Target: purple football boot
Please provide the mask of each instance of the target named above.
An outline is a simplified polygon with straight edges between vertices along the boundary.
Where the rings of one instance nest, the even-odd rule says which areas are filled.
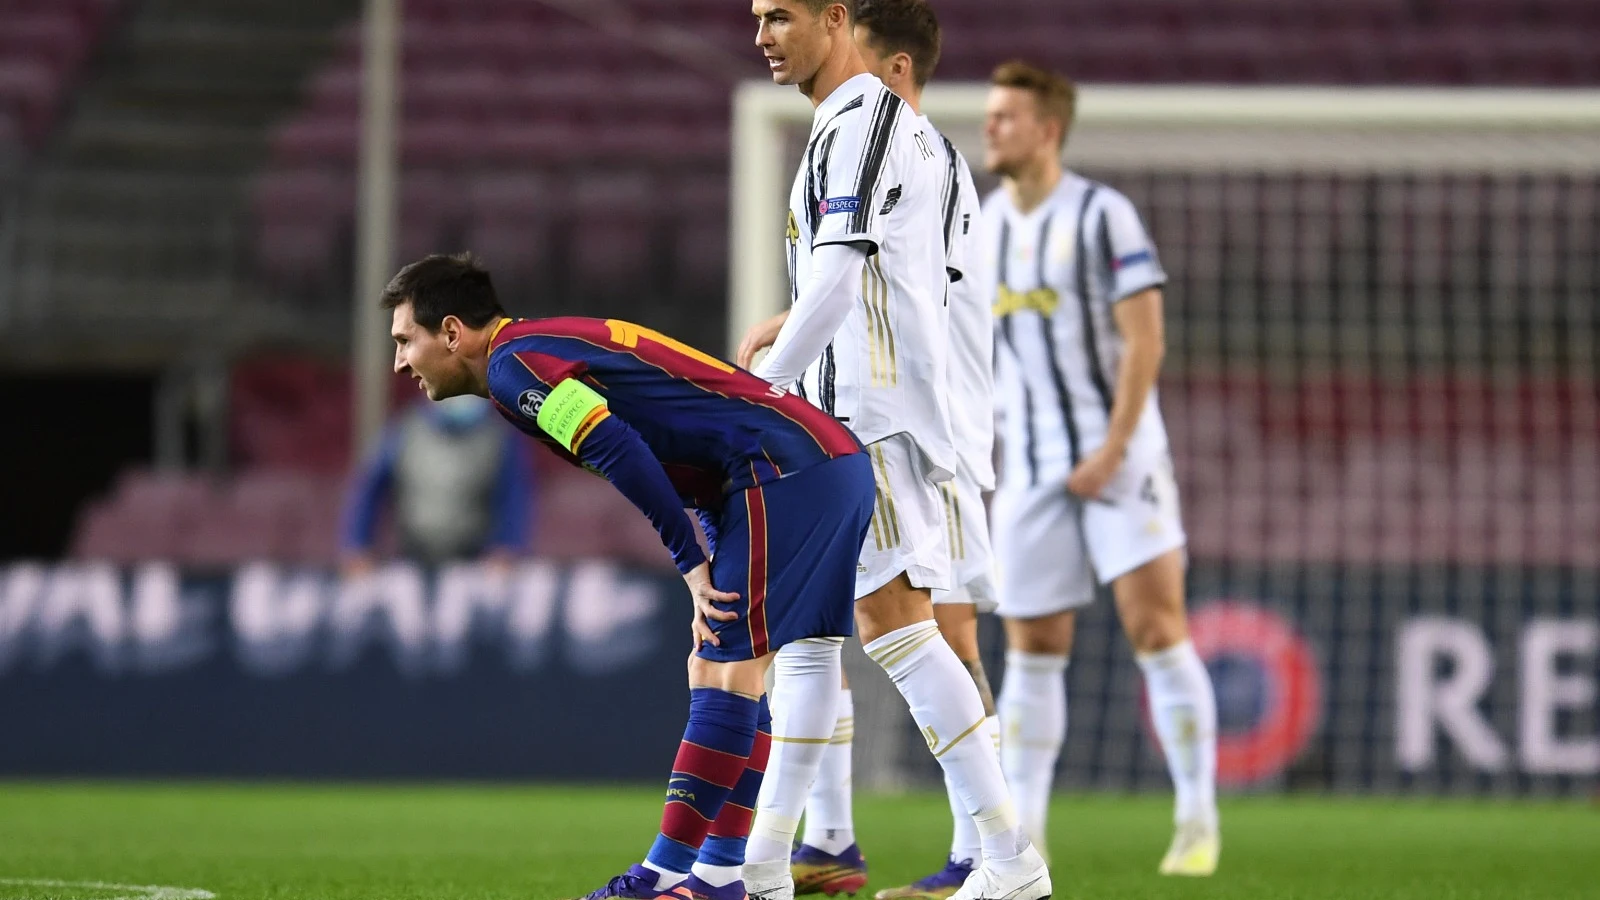
[[[958,861],[951,858],[942,870],[905,886],[885,889],[877,892],[874,900],[944,900],[957,892],[975,869],[975,861],[970,859]]]
[[[841,893],[854,895],[864,887],[868,879],[868,869],[864,856],[857,845],[853,844],[837,854],[829,854],[813,845],[801,844],[791,855],[791,867],[796,896],[809,894],[822,893],[831,897]]]
[[[624,873],[611,879],[602,887],[586,895],[581,900],[650,900],[654,900],[663,893],[655,887],[659,877],[658,873],[640,864],[635,864]]]

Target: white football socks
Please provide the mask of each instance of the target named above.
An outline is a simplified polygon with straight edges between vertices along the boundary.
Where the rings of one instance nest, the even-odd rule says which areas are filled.
[[[1037,845],[1046,846],[1046,826],[1054,772],[1067,727],[1067,699],[1064,675],[1068,662],[1066,655],[1035,654],[1012,650],[1007,653],[1001,691],[997,703],[1002,726],[1001,755],[1005,776],[1016,803],[1023,828]]]
[[[1168,764],[1176,795],[1175,820],[1180,823],[1198,822],[1214,829],[1217,824],[1215,785],[1217,754],[1217,713],[1213,687],[1207,670],[1190,640],[1158,652],[1139,656],[1137,661],[1144,675],[1153,721]]]
[[[852,794],[852,760],[854,723],[852,690],[841,689],[832,739],[822,752],[821,764],[807,799],[802,842],[831,854],[838,854],[855,842],[853,827]]]
[[[953,821],[953,829],[950,858],[958,862],[969,859],[975,866],[982,862],[981,838],[974,820],[966,811],[962,800],[949,776],[945,775],[945,783]],[[998,752],[1000,741],[1000,731],[998,715],[986,718],[983,730]]]
[[[746,852],[746,870],[755,866],[758,873],[774,867],[760,864],[782,862],[781,871],[787,872],[791,846],[808,793],[817,774],[824,750],[830,745],[834,733],[842,678],[841,650],[843,638],[814,638],[787,644],[778,651],[774,665],[774,684],[768,698],[772,717],[772,750],[758,797],[757,807]]]
[[[723,887],[741,879],[742,867],[738,866],[716,866],[696,861],[692,868],[692,874],[707,884],[716,887]],[[665,890],[672,886],[658,885],[660,889]]]
[[[657,882],[655,886],[658,890],[666,891],[686,880],[688,876],[682,873],[673,872],[663,868],[646,859],[641,865],[657,874]]]
[[[963,802],[964,810],[975,819],[985,860],[1003,864],[1018,857],[1029,845],[1017,822],[1017,817],[992,743],[984,729],[985,716],[981,699],[969,673],[942,637],[931,618],[888,633],[864,646],[868,655],[883,668],[900,691],[931,750]]]

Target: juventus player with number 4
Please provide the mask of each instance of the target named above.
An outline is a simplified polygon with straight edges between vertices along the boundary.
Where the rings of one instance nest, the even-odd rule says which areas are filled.
[[[1043,843],[1048,797],[1067,721],[1064,679],[1077,610],[1095,599],[1096,581],[1112,586],[1118,612],[1145,678],[1151,712],[1176,790],[1176,835],[1159,869],[1163,874],[1210,875],[1221,851],[1215,800],[1216,710],[1210,676],[1188,637],[1184,606],[1185,536],[1155,384],[1163,352],[1162,291],[1165,275],[1136,211],[1123,194],[1062,169],[1061,156],[1073,116],[1076,90],[1067,78],[1014,61],[995,70],[986,109],[986,164],[1004,183],[984,204],[983,236],[990,260],[998,326],[997,393],[1004,419],[1002,469],[994,502],[994,538],[1001,571],[1000,605],[1009,647],[1000,701],[1004,766],[1027,831]]]
[[[856,573],[856,621],[865,652],[889,674],[980,833],[984,859],[957,897],[1039,900],[1052,894],[1046,864],[1019,827],[995,749],[984,730],[986,715],[976,685],[935,624],[929,591],[952,587],[940,484],[955,475],[957,458],[945,396],[949,329],[943,195],[945,168],[915,113],[866,69],[854,43],[851,3],[838,0],[753,0],[759,27],[756,40],[777,83],[797,86],[817,107],[810,139],[791,193],[787,233],[792,292],[790,313],[754,328],[739,351],[742,365],[762,346],[773,347],[755,374],[794,390],[847,425],[866,443],[876,471],[877,505]],[[793,642],[778,653],[772,693],[773,743],[742,873],[747,891],[759,900],[790,900],[796,891],[790,871],[790,847],[806,795],[834,729],[841,674],[841,638]]]

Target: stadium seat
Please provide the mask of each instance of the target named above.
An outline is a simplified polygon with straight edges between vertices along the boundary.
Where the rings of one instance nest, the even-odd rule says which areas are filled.
[[[210,513],[202,527],[180,546],[175,561],[187,567],[204,570],[230,570],[241,564],[254,561],[278,561],[283,559],[277,541],[277,529],[251,516],[242,514],[229,506]]]
[[[399,223],[400,227],[399,254],[403,260],[413,260],[432,253],[457,251],[468,208],[464,181],[447,172],[409,169],[401,173]]]
[[[0,110],[5,110],[20,126],[20,130],[29,143],[36,144],[41,140],[53,122],[61,88],[59,76],[47,61],[35,58],[0,58]]]
[[[354,184],[350,175],[326,168],[298,168],[267,171],[257,178],[251,191],[258,265],[263,275],[279,288],[300,289],[315,286],[330,268],[342,244],[348,242],[354,203]]]
[[[349,464],[349,393],[347,372],[341,367],[294,358],[251,360],[235,365],[230,386],[232,405],[230,440],[231,456],[240,467],[283,467],[323,473],[344,472]]]
[[[56,73],[64,73],[79,64],[87,51],[88,35],[71,17],[58,14],[31,13],[7,17],[0,14],[0,59],[30,58],[47,63]]]
[[[133,468],[123,473],[115,483],[109,496],[90,505],[80,517],[72,551],[79,557],[121,561],[155,558],[176,558],[185,542],[192,536],[204,511],[213,503],[215,496],[212,484],[204,478],[189,474]]]
[[[468,187],[469,219],[465,234],[465,247],[477,253],[496,274],[502,290],[519,288],[518,282],[534,282],[547,272],[547,249],[551,233],[553,192],[542,179],[530,174],[514,173],[485,173],[471,180]]]
[[[672,257],[676,270],[674,281],[683,295],[721,302],[716,293],[726,274],[728,232],[724,223],[729,201],[727,178],[714,176],[682,179],[663,191],[672,209],[681,212],[672,231],[674,238]]]
[[[181,536],[176,520],[161,510],[133,508],[114,499],[93,501],[80,512],[69,551],[70,557],[126,564],[153,559],[171,559],[174,555]]]
[[[496,168],[558,166],[572,165],[584,159],[591,151],[585,145],[588,134],[582,127],[566,122],[527,123],[497,122],[485,128],[481,136],[476,137],[478,160],[482,165]]]
[[[407,4],[403,54],[402,157],[406,166],[476,178],[482,173],[533,173],[576,185],[598,169],[656,181],[688,175],[722,177],[728,163],[729,82],[628,38],[630,28],[668,26],[718,67],[753,78],[761,75],[751,21],[719,0],[619,0],[605,29],[558,9],[514,0],[416,0]],[[1193,81],[1340,84],[1589,84],[1600,78],[1600,47],[1590,38],[1600,13],[1594,0],[1301,0],[1087,0],[1064,15],[1059,0],[1012,0],[998,17],[990,0],[941,0],[939,11],[948,31],[940,77],[981,80],[1002,60],[1023,56],[1060,68],[1084,81],[1141,82]],[[281,124],[272,140],[274,169],[323,167],[352,172],[358,145],[360,30],[345,28],[338,52],[309,82],[305,106]],[[271,225],[257,231],[263,268],[276,271],[300,265],[322,269],[323,282],[341,265],[338,252],[316,253],[314,244],[339,228],[324,221],[303,233]],[[471,212],[457,229],[501,259],[549,234],[525,216]],[[607,244],[585,223],[572,237],[580,270],[615,254],[636,277],[644,277],[625,233]],[[407,250],[453,237],[450,216],[407,225]],[[38,100],[25,100],[11,114],[31,141],[38,130]],[[31,75],[13,76],[9,94],[52,102]],[[47,0],[0,0],[35,17],[61,15]],[[699,280],[717,270],[702,257],[679,266]],[[684,226],[700,233],[726,227],[725,214]],[[621,215],[580,208],[586,222]],[[341,223],[354,219],[348,210],[330,214]]]
[[[645,176],[621,172],[585,176],[570,186],[571,250],[575,294],[590,298],[618,298],[647,282],[653,260],[652,252],[662,245],[657,239],[665,231],[657,223],[661,206],[658,186]]]
[[[14,141],[18,136],[28,145],[38,147],[55,123],[60,102],[80,73],[102,32],[106,19],[117,3],[111,0],[0,0],[0,119],[10,119],[13,125],[4,129]]]

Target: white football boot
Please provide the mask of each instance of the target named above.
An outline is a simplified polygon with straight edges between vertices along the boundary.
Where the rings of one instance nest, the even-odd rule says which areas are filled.
[[[966,881],[949,900],[1048,900],[1052,895],[1052,884],[1047,865],[1039,852],[1031,844],[1020,855],[1012,859],[985,862],[968,877]]]
[[[1160,874],[1167,875],[1202,877],[1212,875],[1217,868],[1221,845],[1219,828],[1201,821],[1182,822],[1177,826],[1172,842],[1159,867]]]
[[[748,900],[794,900],[795,890],[789,859],[783,859],[758,863],[745,863],[742,869],[742,876]]]

